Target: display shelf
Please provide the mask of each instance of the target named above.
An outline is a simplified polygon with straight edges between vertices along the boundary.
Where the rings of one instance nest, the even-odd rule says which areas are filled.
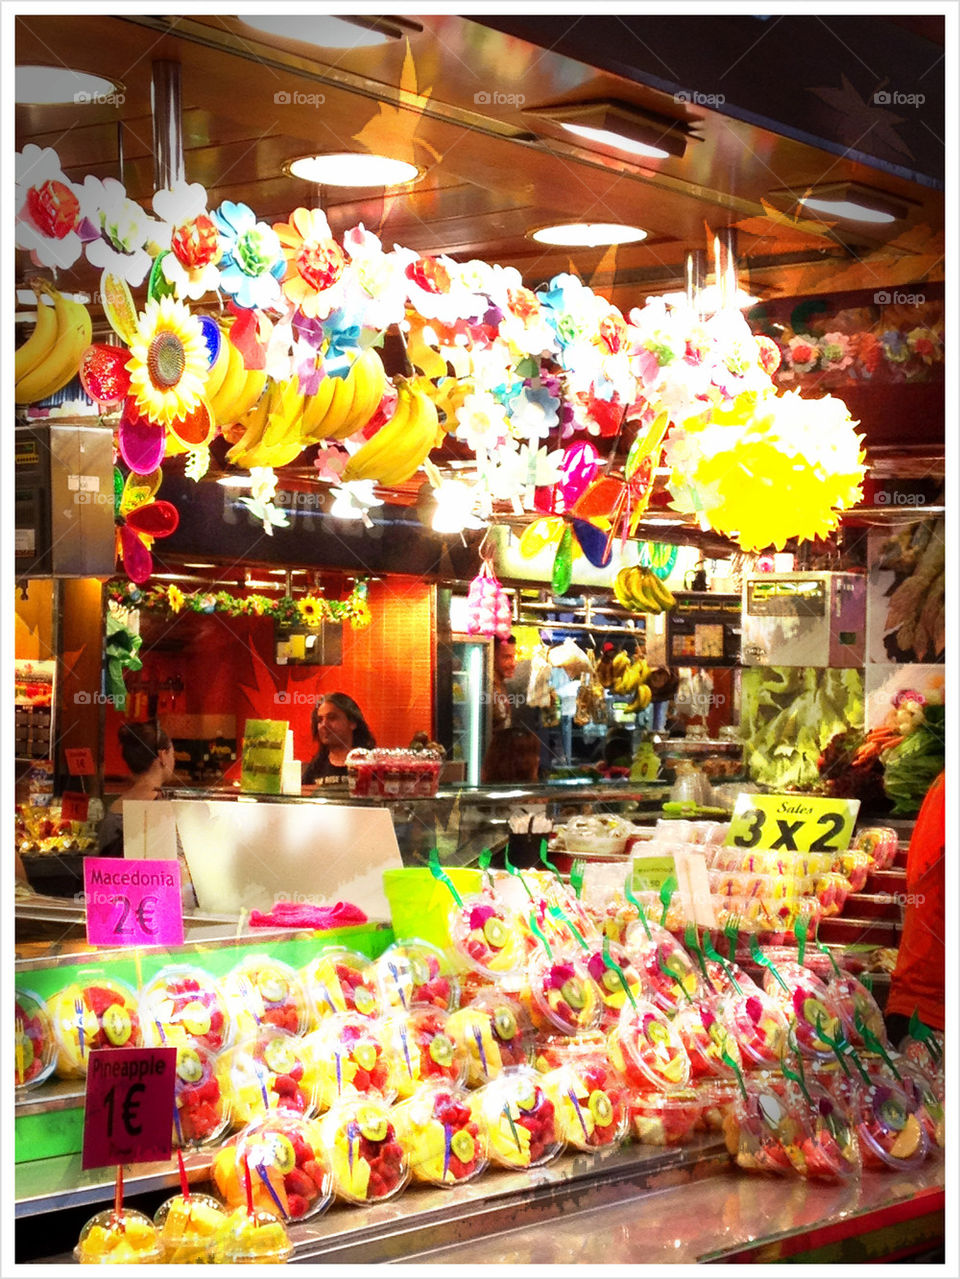
[[[80,1154],[76,1153],[17,1164],[15,1179],[15,1215],[18,1219],[56,1212],[63,1209],[89,1205],[93,1208],[113,1202],[115,1187],[115,1169],[111,1167],[82,1171]],[[124,1169],[124,1197],[129,1201],[137,1195],[180,1186],[176,1158],[171,1161],[134,1165]],[[210,1151],[185,1153],[184,1162],[190,1184],[208,1181],[211,1158]]]

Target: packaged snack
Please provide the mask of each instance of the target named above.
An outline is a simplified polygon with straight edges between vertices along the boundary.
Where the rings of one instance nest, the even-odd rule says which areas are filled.
[[[192,1045],[216,1054],[230,1044],[233,1034],[233,1025],[227,1001],[217,981],[202,970],[186,965],[166,965],[152,978],[142,991],[140,1009],[144,1043],[151,1047]]]
[[[405,1011],[419,1004],[431,1005],[445,1011],[458,1007],[459,991],[452,963],[439,949],[426,942],[411,940],[394,943],[375,961],[374,969],[381,1001],[382,1016],[388,1016],[393,1010]]]
[[[554,952],[553,959],[541,951],[531,959],[521,991],[521,1002],[526,1009],[535,1028],[539,1030],[550,1028],[565,1034],[575,1034],[592,1029],[599,1024],[602,1005],[600,993],[579,956],[569,952],[564,955]]]
[[[498,903],[491,894],[481,894],[465,898],[462,906],[453,906],[449,918],[449,933],[455,952],[466,965],[485,976],[499,978],[507,974],[519,972],[525,962],[526,954],[522,930],[510,911]]]
[[[335,1193],[346,1202],[361,1205],[394,1197],[404,1188],[409,1176],[409,1167],[405,1151],[399,1141],[389,1108],[375,1099],[344,1100],[333,1108],[320,1120],[323,1143],[330,1156]]]
[[[215,1262],[222,1264],[285,1264],[293,1253],[293,1247],[283,1223],[275,1214],[262,1210],[255,1210],[251,1215],[245,1207],[237,1207],[227,1218],[215,1246]]]
[[[308,1001],[296,971],[286,964],[267,955],[250,955],[240,961],[224,979],[223,986],[237,1025],[236,1039],[244,1038],[264,1024],[296,1034],[303,1034],[309,1025],[310,1015]]]
[[[345,1012],[324,1019],[319,1028],[305,1039],[304,1048],[316,1090],[316,1100],[319,1110],[326,1111],[341,1100],[366,1096],[389,1103],[396,1097],[396,1087],[392,1076],[383,1023],[355,1012]]]
[[[623,1140],[629,1120],[627,1092],[622,1079],[612,1068],[604,1053],[595,1053],[581,1055],[543,1074],[543,1086],[554,1107],[559,1134],[567,1144],[584,1151],[617,1145]]]
[[[745,986],[742,993],[732,992],[721,1001],[720,1016],[737,1041],[745,1064],[757,1067],[777,1067],[787,1042],[788,1022],[778,1003],[763,990],[751,984],[752,989]]]
[[[479,1113],[472,1110],[468,1094],[461,1089],[438,1085],[425,1085],[418,1088],[412,1097],[394,1107],[391,1115],[414,1180],[440,1186],[450,1186],[471,1180],[480,1174],[487,1165],[488,1147],[486,1128]]]
[[[878,1075],[872,1075],[869,1086],[855,1081],[844,1090],[857,1127],[864,1169],[908,1171],[919,1167],[927,1157],[929,1150],[929,1139],[914,1102],[899,1085]]]
[[[739,1167],[749,1171],[772,1172],[782,1176],[793,1176],[798,1173],[791,1157],[806,1142],[813,1141],[814,1131],[807,1107],[786,1086],[786,1081],[764,1075],[748,1084],[746,1098],[739,1094],[733,1106],[724,1119],[724,1135],[728,1150]]]
[[[558,1155],[563,1147],[554,1105],[547,1094],[540,1074],[528,1067],[516,1067],[505,1071],[497,1078],[472,1095],[472,1105],[478,1109],[488,1129],[491,1159],[504,1166],[514,1168],[528,1168],[547,1163]]]
[[[586,956],[586,967],[600,994],[602,1004],[599,1026],[602,1031],[609,1031],[619,1019],[622,1010],[628,1000],[620,975],[607,959],[602,946],[593,946]],[[634,998],[644,997],[643,979],[623,947],[615,943],[608,946],[610,957],[619,968]]]
[[[651,923],[648,930],[640,920],[628,927],[624,948],[637,971],[641,974],[647,997],[654,1005],[671,1014],[681,1006],[702,993],[700,978],[693,962],[682,945],[664,928]]]
[[[472,1004],[449,1014],[446,1024],[446,1032],[453,1040],[461,1057],[466,1061],[466,1084],[470,1087],[478,1087],[498,1076],[504,1068],[528,1063],[532,1054],[533,1026],[519,1001],[493,990],[488,990],[478,995]]]
[[[856,832],[852,845],[852,850],[865,852],[870,858],[874,870],[878,871],[886,869],[893,864],[899,845],[899,838],[894,828],[876,827],[867,827]]]
[[[332,1197],[331,1175],[326,1161],[325,1146],[317,1121],[284,1112],[273,1112],[247,1126],[238,1136],[216,1151],[212,1165],[213,1179],[228,1207],[246,1205],[244,1162],[249,1166],[254,1208],[275,1212],[281,1219],[297,1221],[318,1215],[329,1205]]]
[[[898,1082],[922,1125],[932,1149],[945,1149],[944,1086],[942,1077],[932,1077],[919,1066],[902,1057],[895,1057],[894,1064],[899,1076]]]
[[[705,1077],[735,1079],[735,1071],[724,1059],[724,1052],[730,1057],[738,1069],[742,1069],[743,1064],[737,1039],[725,1022],[719,1005],[701,999],[680,1009],[673,1020],[673,1025],[690,1059],[691,1077],[695,1082]]]
[[[436,1008],[420,1006],[412,1008],[407,1014],[388,1018],[384,1023],[384,1042],[388,1052],[390,1086],[401,1100],[412,1096],[421,1081],[442,1082],[449,1084],[462,1084],[468,1064],[447,1029],[447,1014]]]
[[[188,1198],[179,1193],[161,1204],[154,1216],[154,1224],[158,1232],[165,1264],[197,1264],[214,1262],[218,1238],[227,1223],[227,1215],[221,1203],[210,1195],[191,1192]]]
[[[764,976],[764,991],[780,1005],[790,1024],[791,1038],[805,1057],[827,1059],[834,1052],[822,1034],[832,1040],[837,1038],[841,1028],[839,1006],[826,985],[811,969],[792,963],[777,965],[777,971],[786,987],[767,969]]]
[[[15,994],[15,1083],[17,1090],[30,1088],[43,1082],[54,1070],[57,1052],[52,1024],[45,1005],[39,996],[28,990],[17,988]]]
[[[882,1013],[870,991],[852,975],[846,974],[840,976],[833,975],[827,983],[827,988],[833,1004],[837,1008],[844,1028],[845,1036],[851,1045],[858,1050],[867,1047],[860,1027],[865,1026],[868,1032],[883,1046],[887,1046],[887,1035]]]
[[[203,1146],[217,1141],[230,1127],[232,1115],[230,1102],[224,1095],[217,1072],[216,1055],[199,1046],[184,1045],[177,1049],[175,1095],[174,1144],[183,1147]]]
[[[722,964],[715,960],[706,958],[705,965],[709,987],[707,994],[712,990],[715,995],[721,998],[736,992],[738,988],[740,993],[752,993],[760,989],[753,980],[739,964],[726,961]]]
[[[254,1034],[217,1057],[217,1075],[224,1093],[231,1103],[233,1127],[242,1127],[270,1111],[279,1110],[299,1115],[311,1115],[316,1108],[314,1083],[309,1071],[309,1057],[305,1042],[301,1037],[265,1024]]]
[[[638,1092],[633,1094],[630,1101],[630,1114],[636,1135],[640,1141],[646,1144],[661,1146],[680,1146],[692,1140],[701,1126],[704,1108],[703,1101],[695,1089],[688,1088],[669,1092]]]
[[[855,1125],[845,1106],[827,1090],[813,1080],[806,1083],[806,1097],[796,1088],[786,1090],[799,1108],[805,1104],[810,1130],[798,1143],[791,1143],[785,1149],[796,1171],[804,1178],[823,1181],[839,1181],[859,1174],[861,1165],[860,1152]]]
[[[320,1024],[326,1017],[349,1012],[372,1018],[380,1016],[380,1004],[375,973],[371,961],[362,955],[344,948],[323,950],[298,972],[311,1005],[311,1023],[315,1026]]]
[[[86,1074],[90,1052],[94,1050],[140,1046],[141,1037],[137,998],[132,988],[125,983],[106,976],[99,976],[94,980],[73,983],[52,996],[47,1005],[57,1044],[56,1072],[60,1078],[75,1078]]]
[[[862,892],[872,867],[872,861],[870,855],[864,850],[851,849],[835,855],[832,869],[844,876],[849,885],[848,891],[854,893]]]
[[[97,1214],[84,1224],[73,1254],[78,1264],[155,1264],[163,1261],[163,1252],[158,1232],[152,1221],[136,1209],[124,1208],[118,1212],[112,1208]]]
[[[691,1071],[690,1062],[679,1035],[665,1015],[651,1003],[637,1000],[637,1008],[627,1005],[617,1026],[608,1035],[608,1050],[611,1064],[625,1076],[632,1088],[641,1091],[682,1089],[689,1083]]]

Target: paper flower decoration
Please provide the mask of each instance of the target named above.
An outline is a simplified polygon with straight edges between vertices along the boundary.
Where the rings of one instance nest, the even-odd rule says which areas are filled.
[[[533,441],[546,438],[558,424],[560,399],[544,386],[535,386],[528,383],[518,387],[508,402],[510,414],[510,428],[515,437]]]
[[[86,245],[86,257],[91,264],[120,277],[134,288],[142,283],[151,266],[151,257],[144,246],[157,230],[157,226],[137,203],[127,197],[124,186],[113,177],[102,180],[88,175],[84,181],[81,199],[82,214],[100,234]]]
[[[942,337],[933,329],[926,327],[917,327],[906,334],[906,340],[911,351],[925,364],[929,365],[941,359],[943,348]]]
[[[834,332],[823,335],[819,343],[821,368],[825,371],[841,371],[853,363],[853,355],[851,351],[851,344],[849,336],[842,332]]]
[[[154,568],[151,549],[154,539],[169,536],[178,528],[179,516],[177,509],[170,502],[154,499],[162,480],[162,472],[158,469],[148,476],[141,476],[131,472],[122,484],[118,504],[118,514],[121,520],[118,530],[118,548],[129,580],[139,586],[149,579]],[[115,482],[120,488],[121,481],[120,472],[115,470]]]
[[[161,243],[169,246],[170,251],[164,254],[161,265],[164,277],[174,287],[177,297],[198,300],[207,292],[217,291],[220,281],[219,260],[221,251],[218,231],[207,211],[207,196],[202,184],[177,183],[173,188],[155,192],[152,203],[155,212],[165,225],[158,237]]]
[[[130,346],[131,358],[126,366],[131,378],[131,394],[139,411],[151,421],[168,426],[176,420],[186,418],[202,398],[208,370],[207,350],[202,326],[183,304],[170,297],[148,301],[138,321],[136,333]]]
[[[456,410],[457,428],[457,438],[466,441],[474,452],[486,451],[500,447],[508,437],[509,428],[505,409],[489,391],[479,391],[465,397],[461,406]]]
[[[265,309],[278,303],[281,296],[279,281],[286,272],[286,263],[279,238],[274,230],[264,222],[258,222],[254,213],[246,204],[225,201],[211,217],[220,235],[223,254],[220,266],[221,288],[236,299],[237,304],[246,309]]]
[[[307,317],[323,318],[340,305],[343,293],[342,284],[338,288],[346,263],[344,252],[332,236],[326,216],[320,209],[309,210],[302,207],[293,210],[289,222],[273,224],[281,246],[287,267],[282,278],[282,290],[287,299]]]
[[[343,248],[351,260],[351,270],[345,285],[345,291],[349,304],[358,306],[363,318],[363,327],[381,331],[403,319],[406,302],[407,281],[404,271],[405,264],[397,255],[384,253],[379,239],[361,223],[344,234]]]
[[[794,370],[800,373],[807,372],[815,368],[820,357],[819,348],[815,339],[809,335],[795,335],[788,341],[786,354]]]
[[[29,250],[34,264],[67,270],[77,261],[83,250],[83,240],[80,234],[82,218],[80,192],[63,174],[58,154],[52,149],[28,144],[15,160],[16,185],[15,196],[16,222],[15,243],[17,248]],[[87,227],[87,239],[97,235],[92,227]]]

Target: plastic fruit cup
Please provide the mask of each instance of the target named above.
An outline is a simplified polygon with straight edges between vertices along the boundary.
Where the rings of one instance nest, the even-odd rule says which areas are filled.
[[[649,925],[650,937],[639,919],[628,928],[624,947],[635,967],[642,974],[648,997],[655,1005],[672,1014],[679,1007],[702,994],[700,980],[693,961],[679,942],[666,930],[654,924]]]
[[[396,943],[387,949],[374,963],[383,1016],[393,1011],[406,1011],[418,1004],[427,1004],[445,1011],[458,1007],[459,990],[451,962],[442,951],[426,942],[412,940]]]
[[[283,1222],[275,1214],[262,1210],[256,1210],[251,1215],[245,1207],[237,1207],[227,1218],[216,1243],[215,1262],[222,1264],[285,1264],[293,1253],[293,1246]]]
[[[853,847],[854,851],[864,851],[870,856],[875,870],[884,870],[893,863],[899,846],[899,837],[893,828],[874,827],[860,830],[855,837]]]
[[[598,1029],[575,1036],[541,1034],[536,1036],[533,1047],[533,1066],[543,1073],[570,1064],[577,1065],[586,1057],[592,1058],[598,1056],[607,1057],[607,1036],[602,1030]]]
[[[140,1046],[141,1036],[136,994],[130,986],[113,978],[99,975],[95,978],[73,983],[50,998],[47,1006],[54,1029],[58,1050],[56,1070],[59,1077],[72,1078],[86,1075],[90,1052],[94,1050]]]
[[[610,1033],[607,1041],[611,1064],[624,1075],[634,1089],[648,1092],[651,1088],[671,1091],[684,1088],[689,1084],[691,1069],[689,1059],[678,1034],[662,1012],[646,1001],[637,1001],[637,1007],[626,1007],[618,1024]]]
[[[707,1079],[696,1085],[696,1091],[703,1107],[701,1119],[701,1126],[708,1131],[722,1131],[726,1115],[732,1111],[740,1094],[739,1084],[735,1080]]]
[[[392,1198],[401,1192],[409,1177],[409,1166],[406,1154],[398,1139],[390,1108],[372,1099],[346,1100],[333,1108],[320,1121],[322,1140],[331,1162],[334,1190],[338,1197],[351,1204],[362,1205]]]
[[[453,948],[460,959],[470,968],[486,976],[496,979],[519,972],[523,966],[526,954],[520,927],[507,911],[490,896],[475,895],[464,899],[462,907],[456,905],[450,912],[448,928]]]
[[[615,1025],[628,998],[617,970],[608,963],[602,948],[598,947],[589,953],[586,962],[587,970],[596,984],[601,996],[602,1006],[599,1025],[602,1030],[607,1031]],[[636,999],[643,996],[643,979],[631,962],[623,947],[613,943],[609,948],[611,958],[621,971],[629,989]]]
[[[799,1144],[787,1146],[787,1152],[795,1169],[802,1176],[810,1180],[839,1181],[860,1173],[861,1159],[856,1127],[845,1107],[825,1089],[811,1080],[806,1085],[809,1102],[796,1090],[795,1095],[799,1106],[806,1102],[812,1130]]]
[[[749,1171],[771,1172],[785,1176],[797,1175],[790,1150],[813,1138],[813,1125],[805,1111],[786,1091],[783,1080],[762,1078],[749,1083],[747,1097],[738,1096],[730,1113],[725,1117],[724,1132],[728,1148],[739,1166]]]
[[[529,966],[521,997],[535,1028],[542,1030],[547,1029],[572,1036],[599,1026],[602,1008],[600,993],[581,959],[571,953],[559,956],[555,952],[552,959],[542,953],[534,957]]]
[[[124,1207],[118,1214],[114,1209],[105,1210],[97,1214],[84,1225],[74,1252],[74,1259],[81,1264],[155,1264],[163,1261],[163,1252],[158,1232],[152,1221],[140,1211]]]
[[[840,1014],[846,1037],[853,1047],[859,1049],[866,1046],[863,1036],[858,1028],[858,1020],[882,1045],[887,1046],[887,1035],[882,1013],[870,991],[853,976],[845,975],[841,977],[834,976],[826,985],[832,1001]]]
[[[269,1025],[296,1034],[304,1034],[309,1024],[310,1012],[307,998],[297,973],[288,965],[267,955],[251,955],[240,961],[226,977],[224,984],[233,1013],[238,1023],[237,1036],[246,1036],[262,1025]]]
[[[215,1152],[212,1165],[213,1180],[227,1204],[234,1207],[246,1204],[244,1160],[249,1167],[254,1206],[274,1213],[282,1218],[297,1221],[316,1216],[327,1208],[332,1198],[332,1186],[321,1134],[317,1122],[280,1112],[275,1112],[247,1126],[235,1141]]]
[[[726,962],[722,964],[715,960],[706,959],[705,964],[709,985],[717,996],[724,998],[728,995],[737,993],[737,986],[742,992],[753,993],[760,988],[736,962]]]
[[[149,1047],[192,1045],[217,1053],[230,1044],[235,1032],[227,1001],[215,979],[202,970],[186,965],[168,965],[161,969],[143,989],[140,1008],[144,1042]]]
[[[343,1099],[367,1096],[389,1103],[396,1097],[396,1085],[391,1068],[391,1058],[386,1046],[384,1024],[354,1012],[346,1012],[324,1019],[319,1028],[304,1040],[304,1050],[315,1086],[317,1107],[324,1112]]]
[[[401,1100],[412,1096],[420,1082],[441,1082],[460,1085],[466,1076],[467,1062],[447,1028],[448,1014],[432,1007],[414,1007],[408,1014],[387,1019],[384,1025],[384,1040],[390,1060],[390,1085]]]
[[[806,1057],[826,1060],[833,1055],[833,1050],[821,1036],[821,1029],[832,1039],[836,1039],[842,1026],[839,1007],[825,983],[810,970],[797,964],[788,963],[777,968],[787,987],[785,991],[772,972],[767,971],[764,978],[764,989],[780,1006],[791,1022],[791,1036],[800,1052]]]
[[[740,1070],[743,1065],[739,1045],[735,1036],[725,1022],[718,1007],[705,1001],[698,1001],[679,1010],[672,1023],[690,1059],[692,1080],[708,1077],[734,1079],[736,1072],[724,1059],[725,1052]]]
[[[864,1169],[909,1171],[918,1167],[924,1162],[929,1151],[929,1139],[912,1101],[900,1087],[892,1083],[875,1082],[855,1091],[857,1128]]]
[[[473,1104],[478,1107],[488,1129],[491,1161],[510,1168],[529,1168],[547,1163],[560,1153],[564,1145],[553,1103],[547,1095],[540,1073],[528,1067],[517,1067],[506,1071],[473,1095]]]
[[[321,953],[300,970],[299,975],[310,1001],[313,1025],[318,1025],[327,1017],[346,1012],[354,1012],[366,1017],[378,1017],[380,1009],[375,977],[370,961],[358,953],[342,948]]]
[[[788,1025],[778,1003],[757,986],[750,990],[745,987],[742,994],[732,993],[721,1002],[720,1015],[738,1042],[743,1060],[748,1066],[773,1067],[778,1065],[787,1040]]]
[[[519,1003],[506,996],[494,996],[451,1013],[446,1021],[446,1033],[453,1039],[459,1054],[466,1062],[465,1084],[470,1087],[478,1087],[498,1076],[505,1067],[529,1063],[531,1052],[530,1046],[532,1039],[529,1029],[523,1030],[526,1019]]]
[[[217,1075],[222,1089],[231,1104],[234,1126],[239,1127],[273,1110],[308,1116],[315,1112],[315,1089],[309,1069],[309,1057],[305,1042],[302,1037],[265,1025],[256,1033],[217,1057]]]
[[[231,1104],[225,1095],[217,1071],[217,1061],[215,1055],[198,1046],[185,1045],[177,1049],[175,1096],[174,1144],[183,1147],[195,1147],[214,1143],[229,1129],[232,1116]]]
[[[703,1101],[694,1089],[684,1089],[666,1093],[638,1093],[633,1096],[629,1107],[636,1135],[642,1143],[660,1146],[675,1146],[682,1145],[692,1140],[701,1124],[703,1113]]]
[[[559,1131],[566,1143],[577,1149],[588,1151],[603,1147],[618,1145],[623,1140],[629,1121],[625,1090],[604,1058],[598,1054],[557,1067],[543,1075],[543,1086],[554,1107]]]
[[[409,1099],[397,1105],[392,1112],[398,1140],[405,1150],[413,1179],[437,1186],[452,1186],[474,1179],[485,1169],[488,1159],[487,1131],[481,1116],[472,1109],[470,1096],[463,1089],[429,1085],[422,1087]]]
[[[191,1193],[188,1199],[180,1193],[165,1201],[154,1214],[154,1223],[159,1233],[164,1262],[168,1264],[187,1264],[208,1263],[214,1261],[214,1251],[217,1240],[227,1221],[227,1215],[221,1203],[210,1195]]]
[[[913,1063],[901,1058],[895,1062],[900,1078],[900,1084],[925,1130],[931,1148],[943,1149],[945,1144],[944,1094],[942,1079],[935,1079]]]
[[[15,1082],[17,1090],[35,1087],[48,1078],[53,1071],[56,1063],[56,1048],[53,1029],[46,1007],[39,996],[27,990],[18,988],[15,994]]]

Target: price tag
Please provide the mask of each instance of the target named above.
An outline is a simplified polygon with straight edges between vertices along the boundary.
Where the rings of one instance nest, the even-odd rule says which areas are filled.
[[[64,752],[66,760],[68,771],[71,776],[94,776],[96,771],[92,753],[88,747],[82,748],[66,748]]]
[[[821,852],[831,854],[845,851],[849,846],[861,801],[814,797],[800,794],[782,795],[741,794],[737,800],[725,844],[739,848],[781,851]]]
[[[86,857],[84,861],[87,942],[97,946],[125,946],[182,945],[183,927],[180,870],[177,860],[134,860]]]
[[[90,1052],[86,1084],[82,1160],[81,1169],[167,1160],[171,1157],[177,1050],[172,1047],[155,1049],[134,1048],[98,1049]]]
[[[89,806],[90,796],[82,792],[65,792],[61,798],[61,820],[83,822],[87,821]]]
[[[678,877],[673,855],[659,856],[647,856],[639,855],[633,858],[632,869],[632,892],[649,891],[658,892],[670,877]]]

